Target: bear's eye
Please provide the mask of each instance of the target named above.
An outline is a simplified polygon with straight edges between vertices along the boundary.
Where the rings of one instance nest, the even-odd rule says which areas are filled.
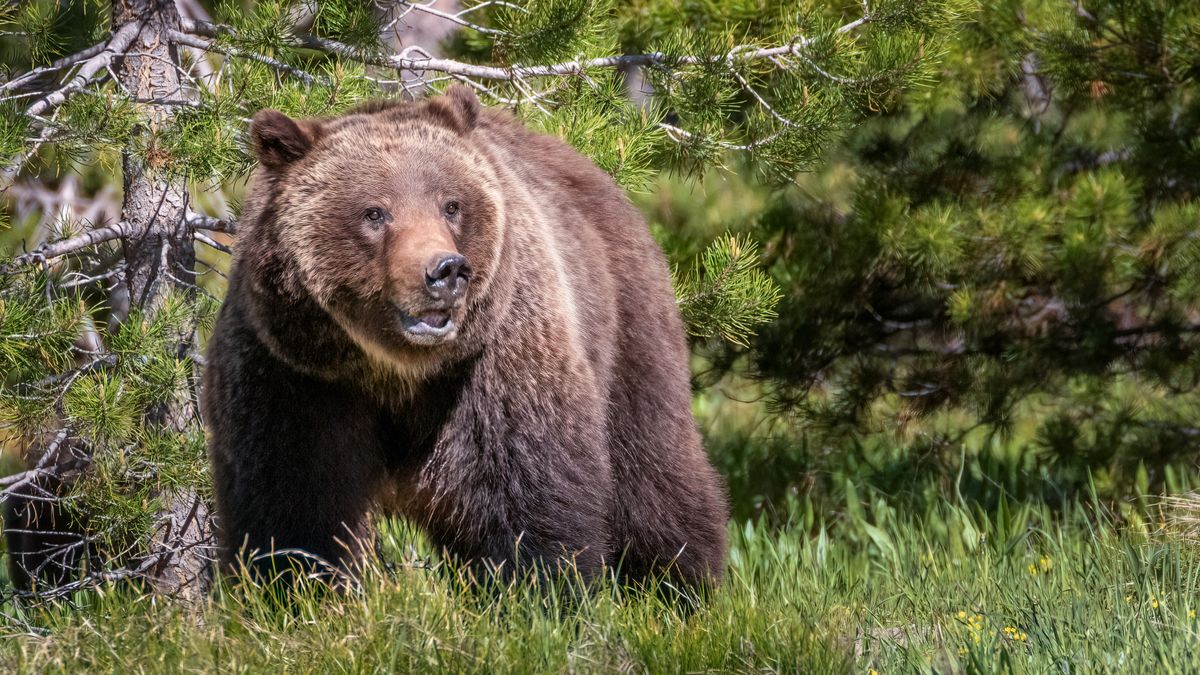
[[[454,201],[450,201],[445,204],[443,208],[445,215],[449,216],[453,216],[457,214],[460,210],[460,206],[458,202]]]
[[[385,220],[386,215],[382,209],[375,207],[367,209],[364,213],[364,219],[376,227]]]

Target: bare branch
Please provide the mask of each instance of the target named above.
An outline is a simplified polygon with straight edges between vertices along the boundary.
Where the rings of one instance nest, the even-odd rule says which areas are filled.
[[[209,562],[211,558],[210,552],[212,548],[211,542],[207,539],[189,541],[173,548],[161,550],[141,560],[135,565],[114,570],[101,570],[89,572],[86,576],[71,582],[50,588],[27,591],[14,591],[13,596],[43,600],[69,597],[79,590],[126,579],[143,578],[162,567],[174,557],[190,553],[196,558]],[[180,595],[183,589],[176,588],[173,594]]]
[[[451,59],[433,58],[426,56],[411,57],[405,53],[389,56],[374,54],[334,40],[307,34],[298,37],[301,46],[330,53],[371,65],[392,68],[399,71],[420,72],[434,71],[451,75],[491,80],[518,81],[524,78],[536,78],[584,74],[589,69],[619,69],[643,66],[671,66],[726,62],[732,57],[739,61],[751,61],[798,54],[813,43],[814,38],[800,38],[780,47],[752,49],[745,45],[736,47],[725,54],[672,56],[661,52],[629,55],[620,55],[569,61],[553,64],[529,66],[517,65],[502,67],[471,64]],[[184,19],[181,23],[183,32],[212,37],[222,34],[233,34],[233,29],[227,26]],[[872,21],[869,14],[837,28],[833,34],[843,34],[854,30]]]
[[[127,223],[121,222],[111,226],[89,230],[80,235],[43,244],[33,251],[16,257],[8,269],[0,268],[0,272],[11,272],[14,267],[42,262],[63,256],[97,244],[133,234],[133,228]]]
[[[223,219],[190,212],[187,216],[188,223],[192,228],[205,230],[213,232],[222,232],[228,234],[235,235],[239,232],[236,223],[233,219]]]
[[[216,241],[204,234],[197,231],[194,234],[196,240],[218,251],[228,254],[232,254],[232,250],[227,246]]]
[[[213,41],[178,31],[168,31],[168,38],[175,43],[236,58],[243,58],[259,62],[296,77],[309,84],[320,82],[324,84],[328,84],[327,80],[320,78],[273,58],[263,55],[217,44]]]
[[[1119,149],[1103,152],[1091,159],[1085,160],[1078,160],[1069,162],[1060,167],[1059,171],[1068,174],[1104,167],[1112,164],[1126,161],[1132,158],[1133,154],[1129,148],[1119,148]]]
[[[740,74],[734,64],[735,51],[731,51],[728,57],[730,64],[730,70],[732,74],[746,92],[750,94],[769,114],[785,126],[792,127],[796,126],[796,123],[777,112],[757,91],[744,76]],[[769,57],[773,62],[779,57]]]
[[[400,4],[416,11],[432,15],[484,34],[506,35],[505,31],[490,28],[473,23],[461,17],[478,9],[477,5],[455,13],[444,12],[433,7],[433,2],[422,4],[401,1]]]
[[[107,47],[107,43],[101,42],[71,55],[59,59],[48,65],[33,69],[0,85],[0,92],[11,90],[18,90],[23,86],[44,74],[57,71],[74,65],[84,60],[89,59],[101,53]]]
[[[1094,24],[1098,22],[1095,16],[1088,11],[1082,4],[1081,0],[1068,0],[1068,2],[1073,8],[1077,16]]]
[[[63,428],[56,435],[34,467],[24,472],[7,477],[0,481],[0,485],[5,485],[4,489],[0,491],[0,504],[10,497],[18,494],[18,491],[26,487],[35,485],[35,480],[44,475],[53,475],[55,471],[54,465],[59,449],[68,436],[68,428]],[[18,495],[29,499],[31,495]]]
[[[124,53],[128,48],[143,25],[141,22],[127,24],[114,33],[103,50],[83,63],[75,76],[62,87],[35,103],[26,110],[26,114],[30,116],[40,115],[47,110],[62,104],[73,93],[80,90],[90,83],[97,73],[108,66],[114,56]]]

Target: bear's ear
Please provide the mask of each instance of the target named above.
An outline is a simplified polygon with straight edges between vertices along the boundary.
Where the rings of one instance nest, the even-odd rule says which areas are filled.
[[[431,100],[430,104],[433,111],[443,117],[450,126],[465,135],[477,127],[481,106],[474,92],[468,86],[457,84],[448,88],[445,94],[437,98]]]
[[[265,109],[255,114],[250,125],[250,136],[252,148],[260,163],[269,168],[279,169],[303,157],[308,151],[315,140],[319,129],[306,121],[297,122],[277,110]]]

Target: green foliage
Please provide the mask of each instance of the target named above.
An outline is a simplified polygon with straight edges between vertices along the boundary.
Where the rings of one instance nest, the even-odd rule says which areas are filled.
[[[206,94],[198,106],[181,109],[173,116],[170,127],[164,130],[157,141],[170,158],[165,170],[184,176],[205,186],[218,185],[227,180],[244,176],[253,165],[243,138],[244,120],[261,108],[274,108],[298,118],[337,114],[379,93],[364,76],[363,65],[349,62],[322,63],[310,70],[318,79],[310,84],[294,79],[281,80],[270,66],[250,61],[239,61],[228,67],[230,85],[226,88]]]
[[[754,332],[755,327],[776,317],[775,308],[781,297],[779,286],[760,269],[756,245],[747,239],[731,236],[727,236],[712,243],[695,263],[692,269],[685,273],[675,272],[673,280],[680,309],[690,333],[698,337],[720,336],[733,344],[745,345]]]
[[[59,109],[60,122],[54,136],[55,157],[60,167],[65,169],[70,164],[94,162],[112,167],[118,165],[119,152],[135,140],[135,127],[144,120],[131,101],[124,97],[91,92],[81,92],[67,100]]]
[[[219,44],[272,57],[285,58],[294,54],[296,47],[291,28],[296,21],[297,3],[275,0],[247,3],[236,0],[225,0],[216,4],[214,15],[216,19],[232,28],[232,32],[218,36]]]
[[[362,65],[351,62],[339,62],[318,67],[315,72],[321,78],[316,84],[306,85],[290,80],[280,84],[270,71],[258,67],[257,79],[253,74],[244,79],[247,93],[256,96],[247,101],[250,107],[274,107],[292,116],[307,117],[338,114],[372,96],[378,96],[380,92],[365,78]]]
[[[29,124],[29,119],[23,115],[23,110],[13,102],[6,102],[0,105],[0,162],[6,163],[20,154],[25,148],[25,139]]]
[[[376,14],[376,6],[356,0],[325,0],[317,4],[313,24],[314,33],[322,37],[330,38],[357,48],[365,54],[377,53],[381,50],[380,37],[380,24]]]
[[[762,207],[729,210],[743,213],[741,232],[764,245],[766,267],[783,290],[778,319],[755,332],[747,357],[740,347],[702,344],[708,384],[727,374],[752,378],[770,406],[769,460],[740,449],[752,440],[719,441],[715,455],[732,471],[751,473],[757,462],[788,467],[745,481],[764,507],[826,472],[868,477],[900,502],[925,490],[946,490],[964,465],[980,484],[994,486],[979,498],[993,508],[999,495],[1052,501],[1086,488],[1090,475],[1107,498],[1128,494],[1142,480],[1153,489],[1166,489],[1170,473],[1194,460],[1200,447],[1195,420],[1200,411],[1200,299],[1198,279],[1196,137],[1200,132],[1200,98],[1186,61],[1195,46],[1178,46],[1200,18],[1200,7],[1152,2],[1089,2],[1081,15],[1068,3],[1013,2],[987,2],[968,29],[943,45],[943,72],[937,89],[909,89],[823,156],[821,168],[770,194]],[[706,240],[678,218],[663,217],[670,249],[691,251]],[[682,191],[654,205],[655,213],[670,213],[692,199]],[[830,456],[809,448],[838,448]]]
[[[170,294],[152,317],[136,312],[110,332],[101,330],[108,352],[105,356],[88,355],[76,343],[83,327],[99,328],[93,317],[100,312],[77,296],[44,293],[47,284],[61,281],[38,274],[0,276],[0,366],[0,426],[29,437],[67,427],[75,444],[89,452],[92,460],[87,471],[71,483],[66,503],[71,511],[85,517],[95,540],[95,552],[105,560],[116,561],[146,550],[159,498],[182,486],[207,492],[207,466],[202,433],[192,402],[187,402],[194,375],[194,363],[177,353],[179,343],[187,341],[198,326],[211,324],[216,305],[210,301],[197,302],[183,294]],[[185,398],[184,418],[159,419],[148,412]]]
[[[219,185],[222,181],[244,175],[252,168],[252,161],[239,137],[239,128],[230,124],[228,108],[237,108],[233,105],[227,105],[224,99],[214,97],[208,104],[198,108],[181,110],[171,119],[171,126],[162,137],[162,141],[173,160],[172,166],[177,171],[198,181]]]
[[[110,5],[102,0],[26,0],[7,4],[0,10],[0,72],[14,66],[25,67],[46,65],[58,57],[98,42],[106,34]]]
[[[643,190],[654,175],[653,166],[662,144],[664,133],[658,122],[661,115],[648,108],[639,109],[624,96],[622,78],[614,75],[589,83],[575,83],[558,95],[563,104],[547,115],[532,115],[529,120],[538,130],[559,136],[613,177],[626,190]]]
[[[587,56],[603,55],[612,51],[613,33],[610,22],[613,7],[608,0],[534,0],[520,4],[501,3],[493,13],[495,24],[500,31],[494,43],[492,54],[497,63],[507,65],[519,64],[526,65],[552,63]]]
[[[46,2],[25,2],[15,6],[7,12],[6,20],[0,25],[10,30],[13,35],[23,38],[24,46],[29,49],[29,54],[34,63],[44,62],[50,56],[58,54],[63,47],[61,37],[56,30],[58,17],[56,3]]]
[[[78,298],[67,295],[46,298],[45,279],[29,276],[0,276],[0,371],[4,376],[0,383],[12,384],[18,380],[37,376],[45,372],[64,369],[70,362],[70,348],[78,333],[84,314],[84,308]]]
[[[137,428],[142,411],[138,404],[137,391],[132,387],[127,387],[123,379],[115,377],[107,373],[100,372],[86,375],[75,380],[64,394],[64,411],[66,418],[88,440],[96,444],[119,446],[129,441]]]

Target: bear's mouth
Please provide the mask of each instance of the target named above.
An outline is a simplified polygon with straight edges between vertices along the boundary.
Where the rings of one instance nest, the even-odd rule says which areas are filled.
[[[431,310],[423,311],[415,315],[401,309],[400,313],[405,332],[412,338],[416,338],[420,342],[429,342],[438,341],[451,337],[457,328],[449,310]]]

